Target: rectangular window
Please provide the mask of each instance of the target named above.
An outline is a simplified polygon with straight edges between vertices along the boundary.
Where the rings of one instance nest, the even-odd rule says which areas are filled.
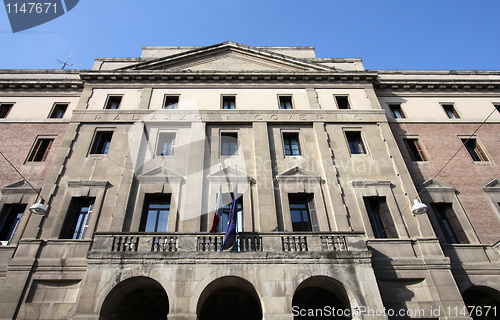
[[[55,119],[59,119],[63,118],[68,106],[68,104],[56,103],[53,108],[49,116],[49,118]]]
[[[480,146],[476,140],[476,139],[471,138],[469,139],[461,139],[463,144],[465,145],[465,147],[469,153],[473,161],[488,161],[488,159],[485,153]]]
[[[398,236],[388,207],[386,203],[386,197],[364,197],[364,201],[375,238],[397,238]]]
[[[0,241],[10,241],[12,238],[16,230],[20,220],[26,208],[26,204],[6,204],[4,207],[0,216]]]
[[[226,203],[221,209],[221,215],[218,226],[217,231],[220,232],[225,232],[227,229],[229,218],[230,211],[232,207],[234,194],[233,193],[227,194],[227,193],[222,195],[222,203]],[[242,223],[243,199],[242,194],[239,194],[239,198],[237,199],[236,224],[236,231],[241,233],[242,229]]]
[[[400,104],[389,104],[389,106],[392,116],[397,119],[403,118],[407,118],[406,117],[402,109]]]
[[[160,132],[159,134],[158,143],[156,151],[156,155],[159,156],[171,156],[173,155],[173,151],[175,140],[175,138],[176,134],[172,132]]]
[[[366,154],[366,150],[364,146],[360,131],[345,131],[346,139],[347,139],[351,154]]]
[[[94,202],[94,198],[82,197],[78,198],[73,198],[68,211],[66,217],[60,236],[61,239],[83,239],[85,235],[87,228],[88,220],[92,211],[93,206]]]
[[[90,154],[107,154],[110,146],[111,138],[112,140],[113,131],[97,131],[95,135]]]
[[[442,106],[448,118],[453,119],[459,119],[461,118],[453,104],[442,104]]]
[[[287,156],[297,156],[301,155],[300,145],[299,140],[299,133],[287,132],[283,134],[283,139],[285,154]]]
[[[338,109],[350,109],[350,105],[349,103],[348,96],[335,96],[335,99]]]
[[[1,103],[0,106],[0,118],[6,118],[13,106],[13,104],[11,103]]]
[[[314,198],[312,194],[288,194],[292,226],[292,231],[319,231],[319,226],[316,215],[316,211],[314,203]]]
[[[55,139],[43,138],[39,138],[35,143],[35,144],[29,156],[27,161],[30,162],[43,162],[45,161],[54,140]]]
[[[414,138],[407,138],[403,140],[406,146],[412,160],[413,161],[427,161],[427,158],[420,143],[418,139]]]
[[[165,95],[164,100],[163,108],[166,109],[178,109],[179,96],[177,95]]]
[[[279,101],[280,109],[293,109],[292,104],[292,96],[279,96]]]
[[[221,152],[221,156],[233,156],[237,155],[238,143],[238,135],[237,133],[229,132],[222,132],[220,135],[221,139],[221,143],[220,148]]]
[[[448,243],[468,243],[467,239],[455,214],[452,208],[452,203],[432,203],[432,207],[436,217],[438,221],[439,226],[445,238]]]
[[[234,109],[236,108],[235,103],[235,96],[222,96],[222,109]]]
[[[107,103],[106,101],[105,109],[119,109],[120,104],[122,99],[122,96],[114,96],[110,95],[112,96],[108,96]]]
[[[149,232],[167,232],[170,208],[171,194],[147,194],[145,199],[142,220],[141,222],[140,231]]]

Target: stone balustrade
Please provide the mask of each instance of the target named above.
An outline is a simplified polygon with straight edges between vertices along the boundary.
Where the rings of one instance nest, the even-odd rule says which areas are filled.
[[[238,233],[236,245],[229,251],[234,252],[330,252],[367,251],[366,240],[363,234],[357,233],[330,233],[293,232],[252,233]],[[91,252],[124,252],[128,253],[165,252],[220,252],[224,237],[224,233],[96,233]]]

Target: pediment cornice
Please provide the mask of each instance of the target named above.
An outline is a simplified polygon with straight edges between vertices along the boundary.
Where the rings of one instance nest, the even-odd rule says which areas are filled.
[[[224,42],[215,45],[197,48],[180,53],[156,59],[146,61],[121,68],[117,70],[179,70],[186,69],[197,66],[201,64],[207,66],[202,70],[216,70],[210,62],[218,59],[230,57],[245,61],[252,63],[253,69],[258,70],[265,69],[266,71],[273,70],[315,71],[331,71],[335,68],[317,64],[313,62],[288,56],[260,48],[251,47],[232,42]],[[224,66],[219,65],[219,68]]]

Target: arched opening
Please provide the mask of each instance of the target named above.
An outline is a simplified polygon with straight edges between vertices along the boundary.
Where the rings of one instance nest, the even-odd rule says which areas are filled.
[[[126,280],[120,283],[114,288],[110,292],[103,303],[100,314],[100,320],[166,320],[169,310],[169,303],[167,295],[163,287],[156,281],[150,278],[142,277],[135,277]]]
[[[494,289],[488,287],[482,286],[476,286],[466,290],[462,296],[465,303],[469,312],[471,317],[475,320],[498,319],[500,315],[500,292]]]
[[[318,320],[325,319],[351,319],[349,299],[346,291],[342,285],[333,279],[326,277],[318,277],[320,276],[307,279],[298,286],[294,294],[292,301],[292,313],[295,319],[314,319]]]
[[[258,320],[262,319],[262,310],[258,296],[252,284],[244,279],[237,277],[226,277],[216,280],[207,286],[201,295],[198,304],[198,320],[232,320],[236,319],[249,320]]]

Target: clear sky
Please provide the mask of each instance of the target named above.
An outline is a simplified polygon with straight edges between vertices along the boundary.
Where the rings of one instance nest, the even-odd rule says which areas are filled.
[[[65,15],[37,27],[16,33],[12,33],[5,8],[0,8],[0,69],[18,68],[23,69],[60,69],[62,65],[54,60],[59,59],[65,61],[72,52],[73,66],[65,69],[91,69],[94,57],[140,57],[142,46],[205,46],[227,41],[232,41],[252,46],[315,46],[317,57],[332,58],[362,58],[366,69],[459,69],[500,70],[500,0],[286,0],[148,0],[140,1],[118,0],[80,0],[79,4]]]

